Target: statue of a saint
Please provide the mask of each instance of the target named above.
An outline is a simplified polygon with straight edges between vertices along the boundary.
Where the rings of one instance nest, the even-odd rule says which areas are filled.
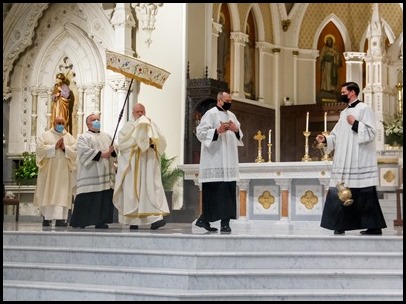
[[[66,122],[66,130],[72,134],[72,113],[74,102],[73,93],[72,95],[69,86],[69,81],[62,72],[56,75],[56,79],[52,95],[52,100],[51,119],[50,123],[52,127],[53,126],[55,118],[56,117],[60,116],[64,118]]]

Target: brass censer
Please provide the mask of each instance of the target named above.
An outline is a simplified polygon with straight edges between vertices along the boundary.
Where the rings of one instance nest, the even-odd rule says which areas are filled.
[[[351,190],[347,187],[345,185],[343,182],[341,182],[337,184],[338,194],[339,199],[342,201],[344,206],[348,206],[352,204],[353,202]]]

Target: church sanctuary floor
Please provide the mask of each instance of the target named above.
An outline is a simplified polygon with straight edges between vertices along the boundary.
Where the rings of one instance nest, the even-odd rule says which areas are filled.
[[[42,217],[21,215],[18,224],[13,215],[6,215],[3,224],[3,301],[119,301],[328,301],[403,301],[403,227],[394,227],[393,220],[387,219],[388,228],[383,229],[383,235],[360,235],[359,230],[347,231],[345,235],[334,235],[332,231],[319,227],[319,221],[300,222],[291,220],[267,221],[250,221],[242,219],[231,221],[232,233],[207,232],[191,223],[169,223],[156,230],[151,230],[149,225],[131,231],[127,225],[114,223],[107,229],[60,227],[42,227]],[[219,229],[219,221],[211,224]]]
[[[86,233],[91,232],[110,233],[114,234],[118,233],[143,234],[147,233],[160,234],[171,234],[198,235],[200,234],[223,235],[297,235],[326,236],[333,235],[333,231],[325,229],[319,226],[320,223],[315,221],[296,221],[284,220],[267,222],[263,221],[247,221],[242,219],[236,220],[231,220],[230,225],[232,233],[208,232],[204,229],[196,226],[192,223],[168,223],[163,227],[156,230],[151,230],[149,225],[142,226],[137,230],[130,230],[128,225],[124,225],[117,223],[109,224],[109,229],[95,229],[93,225],[85,228],[59,227],[55,227],[53,222],[52,227],[42,227],[42,221],[40,217],[32,216],[20,216],[19,222],[15,222],[15,216],[11,215],[5,215],[3,223],[3,231],[45,231]],[[403,238],[403,226],[394,226],[393,220],[387,220],[387,228],[382,230],[384,236],[398,236]],[[333,237],[343,237],[360,236],[360,230],[354,230],[350,231],[346,231],[345,235],[336,235]],[[210,223],[214,227],[219,228],[219,222]],[[368,236],[364,235],[361,237],[380,237],[378,236]]]

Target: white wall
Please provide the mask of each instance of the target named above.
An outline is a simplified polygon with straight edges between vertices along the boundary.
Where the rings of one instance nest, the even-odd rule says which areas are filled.
[[[185,22],[186,14],[186,3],[166,3],[159,8],[156,17],[155,29],[151,35],[152,42],[149,48],[145,42],[146,36],[140,29],[137,31],[136,48],[136,53],[141,60],[170,72],[170,75],[166,81],[162,89],[147,85],[141,83],[137,101],[143,103],[146,107],[147,115],[155,121],[163,132],[167,140],[168,145],[166,152],[169,157],[177,156],[176,164],[183,163],[184,133],[185,106],[186,92],[186,74],[185,37],[186,29]]]

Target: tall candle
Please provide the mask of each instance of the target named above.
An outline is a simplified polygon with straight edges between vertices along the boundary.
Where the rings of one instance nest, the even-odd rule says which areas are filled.
[[[309,120],[309,112],[307,112],[306,117],[306,132],[308,132]]]
[[[271,134],[272,130],[271,129],[269,130],[268,143],[271,144]]]
[[[327,132],[327,112],[325,112],[324,115],[324,132]]]

